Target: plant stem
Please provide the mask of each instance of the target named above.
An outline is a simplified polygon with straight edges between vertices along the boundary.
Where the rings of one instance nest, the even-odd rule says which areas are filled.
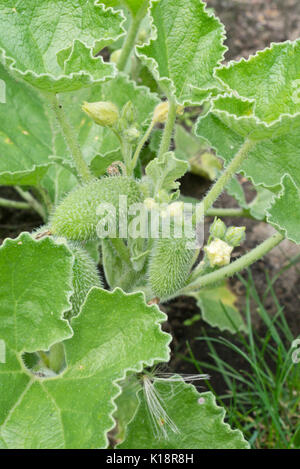
[[[60,105],[56,95],[52,95],[52,105],[66,141],[69,148],[75,164],[79,177],[83,182],[87,182],[92,181],[93,177],[89,169],[87,164],[84,159],[78,142],[76,134],[73,128],[69,122],[66,116],[61,104]]]
[[[21,188],[17,186],[16,185],[15,189],[21,196],[30,206],[32,208],[39,214],[44,221],[47,219],[47,215],[45,210],[43,206],[27,191],[25,191]]]
[[[110,241],[114,248],[117,252],[120,258],[126,263],[130,266],[132,265],[131,263],[129,251],[123,240],[120,238],[109,238]]]
[[[206,211],[206,216],[219,217],[234,217],[249,218],[253,218],[248,209],[230,208],[211,208]]]
[[[148,139],[155,124],[152,120],[149,126],[144,135],[140,141],[137,146],[134,154],[132,160],[132,173],[136,165],[141,151],[144,145]]]
[[[48,215],[51,213],[53,205],[52,206],[52,202],[48,192],[46,189],[39,185],[37,188],[37,190],[43,202],[46,209]]]
[[[168,115],[163,134],[159,150],[158,157],[162,156],[165,153],[169,150],[170,144],[172,137],[175,122],[176,118],[176,103],[174,99],[173,98],[169,98],[169,106]]]
[[[135,17],[131,15],[131,21],[130,26],[117,63],[117,67],[119,71],[124,71],[127,64],[129,58],[135,45],[136,39],[139,29],[142,20],[146,14],[147,8],[142,7]]]
[[[32,208],[32,206],[28,203],[26,202],[14,201],[3,198],[0,197],[0,206],[5,207],[17,209],[22,209],[27,210]]]
[[[223,191],[227,184],[234,175],[248,155],[250,151],[256,144],[254,140],[247,139],[234,157],[213,186],[209,191],[202,201],[195,215],[201,215],[206,213],[212,206],[215,201],[220,195]]]
[[[252,250],[235,261],[226,266],[208,274],[201,276],[196,280],[191,283],[181,290],[180,294],[184,294],[213,284],[227,278],[244,269],[255,262],[266,254],[283,240],[284,240],[284,236],[280,233],[276,233]]]

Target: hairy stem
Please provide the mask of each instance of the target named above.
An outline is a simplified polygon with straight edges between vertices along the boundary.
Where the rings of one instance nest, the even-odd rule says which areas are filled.
[[[112,244],[114,248],[117,252],[120,258],[126,263],[130,266],[131,266],[130,254],[128,249],[124,242],[121,238],[109,238],[109,239]]]
[[[10,208],[19,209],[23,209],[25,210],[30,209],[33,207],[28,203],[26,202],[14,201],[3,198],[0,197],[0,206]]]
[[[149,126],[144,135],[138,144],[136,148],[135,152],[133,156],[131,166],[132,164],[132,171],[133,171],[136,165],[141,151],[144,145],[148,139],[155,124],[152,120]]]
[[[173,98],[169,98],[169,106],[168,115],[163,134],[159,150],[158,157],[169,151],[170,144],[172,137],[175,122],[176,118],[176,103],[174,99]]]
[[[254,217],[253,217],[248,209],[232,208],[211,208],[206,211],[206,216],[219,217],[234,217],[249,218],[254,219]]]
[[[219,178],[203,199],[197,211],[196,216],[199,215],[206,214],[213,204],[223,191],[230,180],[232,178],[248,155],[251,149],[256,145],[255,141],[248,139],[244,143],[240,149],[223,172]]]
[[[135,44],[137,36],[140,26],[141,22],[145,15],[147,10],[147,2],[145,2],[145,6],[140,9],[136,16],[132,16],[130,26],[117,63],[117,67],[119,71],[124,71]]]
[[[15,189],[24,200],[28,203],[30,207],[36,211],[41,217],[45,222],[47,218],[47,214],[44,208],[28,191],[24,191],[21,187],[16,186]]]
[[[62,130],[64,136],[74,161],[78,175],[82,182],[87,182],[93,179],[93,177],[89,169],[87,164],[84,159],[78,142],[76,134],[73,128],[69,122],[66,116],[61,104],[60,105],[56,95],[52,95],[52,105],[58,121]]]
[[[215,271],[202,276],[197,279],[185,287],[181,290],[180,294],[184,294],[216,283],[227,278],[244,269],[252,264],[261,258],[282,241],[285,239],[283,235],[279,233],[276,233],[252,250],[235,261],[226,266],[219,269]]]

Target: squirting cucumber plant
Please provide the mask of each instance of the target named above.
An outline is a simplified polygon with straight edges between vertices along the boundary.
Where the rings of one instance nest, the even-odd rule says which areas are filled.
[[[149,378],[149,368],[169,361],[171,337],[160,326],[167,319],[159,305],[181,294],[196,297],[201,308],[204,297],[228,292],[225,280],[262,257],[285,238],[300,244],[300,40],[273,45],[246,60],[224,64],[225,28],[201,0],[52,0],[0,1],[0,78],[5,88],[5,99],[0,104],[0,185],[13,186],[23,201],[0,199],[0,206],[36,210],[44,221],[38,231],[21,233],[16,239],[5,239],[0,249],[0,339],[5,345],[5,359],[0,361],[0,448],[108,448],[108,432],[115,427],[114,446],[124,448],[249,448],[240,430],[234,429],[224,422],[225,410],[217,405],[212,392],[200,392],[181,376]],[[216,180],[201,201],[186,200],[180,193],[180,179],[190,168],[190,150],[192,144],[212,148],[225,165],[213,163]],[[245,240],[245,226],[227,226],[226,217],[246,217],[264,221],[274,228],[272,236],[232,262],[232,251]],[[236,198],[241,208],[215,208],[214,203],[225,189]],[[212,311],[202,317],[212,325],[233,332],[229,319]],[[252,184],[258,196],[248,205],[237,175],[241,172]],[[187,106],[198,114],[192,136],[181,125]],[[242,332],[246,326],[236,308],[232,317]],[[207,241],[203,241],[203,225],[214,216]]]

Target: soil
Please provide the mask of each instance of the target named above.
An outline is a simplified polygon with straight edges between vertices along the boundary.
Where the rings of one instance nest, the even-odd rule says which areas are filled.
[[[266,47],[272,42],[277,42],[300,37],[300,0],[229,0],[207,0],[208,7],[213,7],[226,27],[228,37],[227,42],[229,49],[226,55],[226,60],[246,57],[258,50]],[[187,297],[180,297],[163,306],[169,318],[166,328],[171,331],[174,338],[173,345],[174,351],[170,369],[185,373],[196,372],[193,365],[181,359],[180,355],[188,355],[187,342],[192,349],[195,357],[203,361],[209,361],[208,350],[204,343],[194,339],[206,335],[217,337],[221,335],[232,341],[233,337],[209,326],[201,320],[188,327],[183,325],[184,320],[192,317],[199,312],[194,299]],[[299,319],[300,303],[299,277],[300,263],[284,272],[275,282],[275,291],[281,305],[284,309],[287,321],[295,337],[300,334],[300,323]],[[262,260],[252,266],[252,272],[258,292],[261,296],[266,288],[265,270],[269,272],[270,278],[274,277],[288,260],[300,252],[299,247],[285,240],[280,246],[276,248]],[[21,231],[29,231],[41,225],[42,221],[36,212],[10,209],[0,207],[0,245],[5,237],[16,237]],[[236,255],[242,254],[270,235],[271,228],[264,224],[248,220],[225,220],[229,224],[242,224],[247,226],[247,238],[242,247],[236,251]],[[201,198],[209,187],[209,182],[189,173],[182,179],[182,190],[185,195]],[[243,312],[244,304],[244,289],[242,283],[235,277],[230,282],[230,286],[238,297],[238,306]],[[228,362],[236,369],[245,366],[229,349],[222,348],[222,359]],[[217,393],[226,393],[226,387],[222,377],[211,372],[211,384]],[[0,196],[16,200],[21,200],[13,188],[0,187]],[[225,193],[216,204],[225,207],[236,207],[235,201]],[[277,310],[273,300],[268,298],[264,304],[271,316]],[[253,306],[254,320],[258,332],[264,335],[265,331]],[[246,192],[251,195],[246,187]]]

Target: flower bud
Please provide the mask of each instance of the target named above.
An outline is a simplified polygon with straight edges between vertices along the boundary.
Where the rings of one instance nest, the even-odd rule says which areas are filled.
[[[110,62],[115,63],[117,63],[121,54],[122,49],[118,49],[114,51],[113,51],[111,55],[110,56]]]
[[[169,105],[168,101],[164,101],[160,103],[159,103],[154,110],[153,118],[153,122],[156,123],[165,123],[167,119],[169,109]]]
[[[92,103],[84,102],[82,106],[82,110],[92,118],[96,124],[105,127],[110,127],[118,121],[119,117],[119,112],[117,106],[111,102],[103,102],[99,101],[101,102],[96,102]]]
[[[144,201],[144,205],[149,211],[153,209],[157,208],[158,204],[156,202],[153,198],[146,198]]]
[[[156,123],[165,123],[168,117],[169,105],[168,101],[164,101],[160,103],[159,103],[154,110],[153,118],[153,122]],[[184,107],[180,105],[179,104],[176,108],[176,114],[178,115],[182,115],[184,111]]]
[[[133,143],[137,140],[138,140],[140,136],[140,132],[138,131],[136,127],[130,127],[130,128],[124,131],[124,135],[126,139],[129,143]]]
[[[246,227],[245,226],[241,227],[236,227],[232,226],[227,229],[226,234],[224,240],[229,244],[234,247],[236,247],[240,245],[245,239],[245,231]]]
[[[208,246],[204,247],[207,256],[211,267],[219,266],[217,267],[228,265],[230,262],[230,257],[233,247],[229,245],[223,241],[219,239],[215,239],[215,240],[211,242]]]
[[[177,217],[181,215],[182,215],[183,210],[184,206],[184,202],[180,201],[178,201],[170,204],[167,208],[167,210],[170,216],[173,217]]]
[[[176,108],[176,114],[179,116],[183,115],[184,111],[184,106],[180,105],[179,104]]]
[[[131,125],[135,120],[135,112],[134,107],[131,101],[129,101],[123,106],[122,113],[122,117],[126,122],[128,126],[128,124]]]
[[[213,224],[210,227],[210,233],[214,238],[218,238],[222,239],[224,236],[226,232],[226,226],[224,222],[220,219],[216,217],[214,220]]]

